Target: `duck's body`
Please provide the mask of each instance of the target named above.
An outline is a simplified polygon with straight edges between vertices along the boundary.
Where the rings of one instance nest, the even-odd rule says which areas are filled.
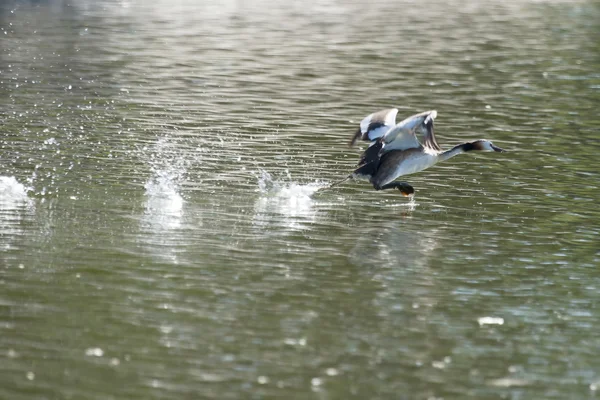
[[[358,166],[348,178],[366,178],[371,182],[376,190],[382,190],[390,188],[397,188],[405,195],[410,195],[414,193],[414,188],[405,182],[393,182],[400,176],[416,173],[464,152],[475,150],[503,152],[503,150],[495,146],[489,140],[479,140],[458,145],[447,151],[442,151],[435,138],[433,127],[433,122],[438,113],[434,110],[414,115],[394,125],[397,109],[388,109],[369,115],[361,122],[360,126],[349,145],[353,145],[359,138],[371,142],[370,147],[363,152]],[[423,144],[417,139],[416,134],[418,128],[423,135]]]
[[[384,153],[381,158],[377,169],[374,174],[368,177],[373,185],[380,187],[397,179],[398,177],[415,173],[426,169],[438,163],[437,156],[431,153],[425,153],[418,149],[409,149],[407,150],[394,150]]]

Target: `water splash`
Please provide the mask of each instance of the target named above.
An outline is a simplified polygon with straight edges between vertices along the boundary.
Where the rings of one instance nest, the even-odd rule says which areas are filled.
[[[20,208],[25,205],[26,206],[32,205],[31,201],[27,195],[28,189],[22,184],[17,181],[15,177],[0,176],[0,210],[11,210]]]
[[[146,195],[146,209],[148,213],[159,215],[181,216],[183,208],[184,201],[182,197],[179,193],[179,185],[175,177],[167,171],[157,171],[155,175],[148,180],[145,185]]]
[[[29,189],[17,181],[14,177],[0,176],[0,250],[5,251],[12,249],[12,241],[23,232],[22,225],[22,221],[26,218],[28,214],[32,214],[34,202],[27,195]]]
[[[327,185],[320,182],[314,182],[302,185],[297,183],[287,183],[275,180],[267,171],[261,171],[258,177],[258,192],[261,194],[255,204],[255,216],[254,220],[256,225],[263,226],[275,222],[279,222],[287,227],[295,229],[303,229],[307,227],[307,224],[314,223],[318,216],[318,212],[314,207],[315,201],[312,196],[315,192]]]
[[[144,253],[168,263],[176,264],[180,263],[177,247],[180,238],[178,231],[182,229],[185,205],[185,201],[181,193],[181,184],[186,176],[188,159],[179,152],[175,143],[166,137],[158,141],[151,149],[144,149],[144,155],[150,168],[151,174],[144,186],[145,192],[144,212],[140,219],[140,227],[144,233],[140,242],[143,247]]]
[[[397,201],[390,204],[390,207],[404,207],[406,212],[410,213],[416,210],[416,207],[420,205],[416,202],[415,197],[414,195],[411,195],[406,203],[406,201]],[[402,200],[406,199],[402,196]]]
[[[180,226],[184,207],[184,200],[180,192],[180,186],[187,172],[186,159],[181,157],[174,146],[165,138],[158,141],[150,153],[150,157],[148,161],[152,174],[144,186],[146,199],[145,204],[145,220],[153,226],[170,229],[176,228]]]

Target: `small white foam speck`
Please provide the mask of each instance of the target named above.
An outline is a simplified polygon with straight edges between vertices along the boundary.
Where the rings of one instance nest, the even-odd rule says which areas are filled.
[[[477,320],[480,326],[487,325],[503,325],[504,323],[504,319],[500,317],[482,317]]]
[[[529,385],[530,383],[529,381],[522,379],[508,377],[506,378],[501,378],[492,380],[488,382],[490,386],[503,387],[521,387]]]
[[[88,356],[102,357],[104,355],[104,351],[100,348],[89,348],[85,350],[85,355]]]
[[[173,327],[171,326],[163,325],[159,328],[161,332],[165,334],[169,334],[173,331]]]
[[[305,338],[296,339],[292,338],[286,338],[285,340],[284,338],[284,343],[288,345],[295,346],[305,346],[307,342]]]

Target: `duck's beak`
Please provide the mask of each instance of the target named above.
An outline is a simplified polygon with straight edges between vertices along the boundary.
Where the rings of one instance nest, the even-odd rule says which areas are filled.
[[[491,147],[494,151],[499,152],[505,152],[507,151],[503,149],[492,144]]]

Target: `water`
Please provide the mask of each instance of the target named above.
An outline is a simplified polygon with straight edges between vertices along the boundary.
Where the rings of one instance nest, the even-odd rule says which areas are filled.
[[[215,398],[478,399],[591,398],[600,390],[599,275],[598,145],[600,90],[600,10],[595,2],[544,1],[380,3],[323,0],[307,2],[179,2],[8,1],[0,7],[0,288],[0,399]],[[412,203],[395,192],[375,192],[366,182],[349,182],[329,192],[317,190],[345,176],[356,163],[360,150],[345,147],[362,116],[394,105],[402,116],[437,108],[436,134],[444,149],[463,141],[486,138],[510,152],[467,154],[406,179],[417,191]]]

